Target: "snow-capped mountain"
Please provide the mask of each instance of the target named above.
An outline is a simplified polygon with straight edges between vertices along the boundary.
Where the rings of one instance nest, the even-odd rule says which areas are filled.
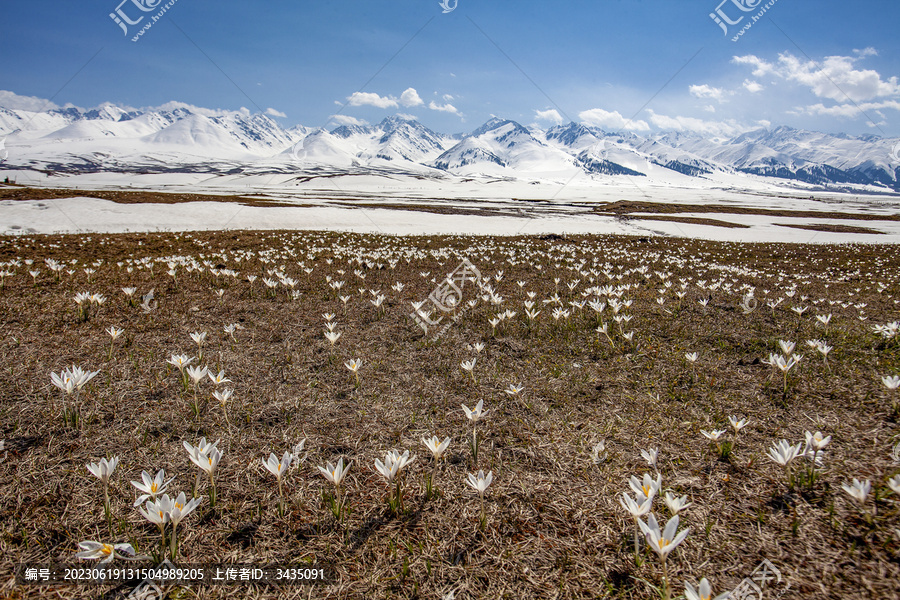
[[[376,126],[350,125],[341,125],[330,131],[322,129],[308,132],[298,143],[282,152],[293,158],[299,166],[322,165],[344,167],[372,164],[382,166],[387,162],[424,164],[443,152],[445,147],[452,143],[452,139],[434,132],[416,121],[394,116],[386,118]]]
[[[388,117],[376,125],[341,125],[330,130],[296,126],[286,130],[268,116],[245,111],[216,111],[174,102],[151,109],[122,108],[108,103],[89,110],[71,107],[35,112],[0,107],[0,134],[10,155],[0,169],[40,171],[57,174],[109,171],[123,173],[184,172],[230,174],[301,173],[308,169],[351,170],[357,174],[367,171],[382,176],[393,171],[435,177],[503,177],[526,180],[568,180],[574,173],[599,182],[623,176],[670,185],[691,186],[701,182],[725,184],[736,176],[789,185],[900,192],[900,140],[869,135],[857,136],[827,134],[783,127],[750,131],[724,141],[684,132],[664,132],[645,136],[608,131],[575,122],[543,130],[496,117],[464,136],[435,133],[417,121],[399,116]]]
[[[481,173],[487,169],[490,173],[514,176],[518,174],[532,174],[571,170],[574,162],[572,156],[539,140],[527,129],[514,121],[497,118],[493,118],[438,157],[431,164],[436,168],[461,174]]]

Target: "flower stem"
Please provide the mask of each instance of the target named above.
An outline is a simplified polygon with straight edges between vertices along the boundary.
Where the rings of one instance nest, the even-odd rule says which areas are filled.
[[[214,478],[210,472],[210,492],[209,490],[210,505],[212,509],[215,509],[216,501],[216,488]]]
[[[159,525],[161,537],[161,542],[160,553],[159,557],[161,563],[164,558],[166,551],[165,529],[165,525],[161,522]]]
[[[107,522],[110,532],[112,532],[111,515],[110,502],[108,492],[108,483],[104,483],[104,510]]]
[[[663,572],[665,596],[665,600],[671,600],[671,587],[669,584],[669,579],[667,571],[667,562],[665,556],[662,559],[662,568]]]
[[[177,539],[177,524],[173,523],[173,524],[170,542],[170,555],[173,562],[177,559],[178,546]]]

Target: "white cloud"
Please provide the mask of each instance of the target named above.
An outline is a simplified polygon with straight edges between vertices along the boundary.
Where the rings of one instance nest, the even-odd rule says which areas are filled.
[[[406,113],[396,113],[396,116],[409,120],[417,120],[417,117],[414,115]]]
[[[347,98],[349,106],[361,106],[368,105],[380,108],[398,108],[397,98],[390,96],[381,97],[377,93],[356,92]]]
[[[643,120],[634,121],[625,118],[617,111],[610,112],[600,108],[596,108],[580,112],[578,116],[581,121],[587,124],[604,128],[620,130],[641,131],[645,131],[650,129],[649,125]]]
[[[0,90],[0,107],[15,110],[24,110],[34,112],[42,110],[50,110],[59,108],[59,106],[47,100],[31,96],[21,96],[10,91]]]
[[[751,93],[757,93],[765,88],[759,82],[748,79],[746,79],[742,85],[745,89]]]
[[[400,103],[404,106],[408,107],[419,106],[425,103],[414,88],[410,87],[403,92],[400,97]]]
[[[704,107],[704,111],[711,113],[715,113],[716,111],[716,107],[713,105],[708,105]]]
[[[551,122],[557,125],[562,124],[564,120],[557,110],[553,109],[550,109],[542,111],[540,110],[535,110],[535,118],[540,121],[544,121]]]
[[[450,94],[444,94],[442,97],[445,102],[449,102],[454,100],[454,96]]]
[[[286,118],[287,116],[286,114],[273,108],[269,108],[266,110],[266,114],[270,116],[282,118]]]
[[[349,125],[362,126],[369,125],[367,121],[350,116],[346,115],[333,115],[329,118],[335,122],[341,125]]]
[[[888,100],[880,102],[848,103],[826,107],[821,103],[805,107],[802,112],[814,115],[824,115],[842,117],[851,117],[864,116],[861,111],[879,111],[885,109],[900,110],[900,101],[894,100]]]
[[[756,128],[762,124],[758,122],[755,127],[744,126],[733,120],[721,121],[706,121],[698,118],[679,116],[674,117],[657,114],[648,109],[651,123],[660,129],[670,131],[689,131],[713,137],[728,138]]]
[[[734,56],[731,61],[735,64],[751,65],[754,69],[752,73],[755,77],[762,77],[774,70],[773,65],[753,55],[747,55],[743,56]]]
[[[860,58],[864,58],[870,56],[877,56],[878,54],[877,49],[870,47],[862,49],[854,49],[853,52]]]
[[[459,115],[458,109],[452,105],[448,103],[443,105],[439,105],[432,101],[431,101],[428,106],[429,109],[442,112],[446,112],[454,114]]]
[[[716,100],[718,102],[722,102],[725,97],[726,96],[731,94],[720,88],[713,87],[706,84],[701,85],[691,85],[689,88],[691,95],[701,99],[708,98]]]
[[[787,52],[780,54],[776,63],[771,63],[752,55],[732,58],[733,63],[750,65],[754,67],[753,75],[757,77],[771,73],[781,78],[807,87],[815,96],[842,102],[849,100],[860,102],[885,97],[900,96],[900,83],[895,75],[885,81],[877,71],[869,69],[857,69],[854,64],[875,50],[867,49],[859,52],[857,57],[841,56],[829,56],[819,63],[809,60],[803,60]]]

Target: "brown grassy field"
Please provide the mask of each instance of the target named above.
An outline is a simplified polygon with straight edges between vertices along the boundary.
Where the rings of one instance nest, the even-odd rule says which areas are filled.
[[[648,548],[633,554],[634,521],[618,502],[631,476],[660,472],[663,488],[693,502],[679,516],[690,533],[667,561],[673,597],[683,596],[685,583],[708,577],[716,593],[734,589],[766,558],[781,572],[781,582],[768,582],[765,599],[900,598],[900,498],[886,483],[900,468],[890,457],[900,429],[883,376],[900,374],[900,338],[886,339],[872,328],[899,319],[900,255],[894,247],[737,244],[658,238],[599,237],[539,238],[395,237],[303,232],[225,232],[221,233],[42,236],[0,238],[0,271],[9,270],[0,289],[0,439],[5,440],[0,463],[0,596],[7,598],[124,598],[133,586],[17,586],[13,574],[17,563],[75,562],[79,541],[128,542],[142,555],[158,551],[160,531],[133,507],[142,470],[174,477],[168,492],[191,491],[198,471],[181,444],[207,437],[225,453],[216,471],[217,504],[211,509],[206,476],[196,490],[203,503],[179,525],[179,563],[328,564],[333,578],[321,586],[167,586],[167,598],[469,598],[651,599],[663,582],[660,561]],[[467,257],[503,302],[491,305],[471,282],[462,301],[477,300],[437,339],[413,323],[411,302],[422,301]],[[817,430],[833,437],[812,485],[801,477],[809,461],[795,460],[793,485],[765,452],[779,438],[796,443]],[[235,394],[224,412],[209,380],[184,390],[178,370],[166,363],[172,354],[199,355],[189,333],[208,331],[201,364],[225,373]],[[390,449],[409,450],[417,459],[402,471],[403,510],[388,508],[389,487],[373,466]],[[99,373],[80,393],[80,421],[63,419],[72,403],[49,377],[74,364]],[[333,489],[315,467],[342,458],[353,463],[343,486],[345,516],[337,521],[322,497]],[[260,462],[272,452],[279,456],[306,438],[302,459],[284,478],[285,512],[279,515],[277,482]],[[777,340],[792,340],[804,358],[786,377],[761,361],[779,349]],[[122,460],[110,479],[111,524],[104,516],[102,483],[84,465],[116,455]],[[728,415],[750,419],[722,457],[699,430],[728,429]],[[452,438],[434,483],[438,494],[426,499],[425,480],[434,462],[421,437]],[[467,473],[492,470],[494,481],[485,494],[486,523],[480,528],[478,494],[465,483]],[[481,443],[477,464],[468,445],[473,430],[462,409],[481,400],[488,413],[477,425]],[[872,480],[872,492],[862,508],[840,487],[854,478]],[[108,299],[82,320],[73,299],[77,292],[101,293]],[[154,289],[157,304],[149,313],[126,302],[123,286],[137,287],[136,298]],[[272,296],[262,281],[277,270],[295,281],[296,300],[281,283]],[[333,313],[340,337],[333,347],[325,337],[325,313]],[[834,348],[826,360],[805,341],[822,338]],[[601,313],[568,303],[595,298],[607,304]],[[530,323],[523,306],[530,290],[540,314]],[[66,264],[58,281],[44,262],[47,257]],[[508,308],[517,314],[494,328],[488,320]],[[754,311],[742,310],[747,285],[755,288]],[[656,470],[640,456],[650,447],[660,451]],[[660,496],[652,508],[661,523],[670,517]],[[571,316],[553,319],[554,293]],[[362,358],[358,386],[345,361]],[[604,440],[605,456],[594,462],[590,450]],[[632,301],[615,316],[609,300]],[[525,386],[519,397],[504,393],[510,383]],[[473,378],[459,364],[476,357]],[[378,291],[386,297],[380,310],[371,303]],[[125,329],[113,344],[106,328]],[[605,322],[610,339],[594,330]],[[327,280],[346,282],[337,292]],[[815,317],[832,314],[827,327]],[[232,337],[222,329],[239,323]]]

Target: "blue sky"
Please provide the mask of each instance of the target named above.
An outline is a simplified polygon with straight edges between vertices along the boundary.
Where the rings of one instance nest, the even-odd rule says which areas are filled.
[[[731,40],[769,0],[601,0],[565,2],[459,0],[455,11],[444,14],[438,0],[302,1],[179,0],[134,43],[131,39],[168,0],[126,0],[120,10],[131,19],[145,18],[126,33],[109,17],[122,0],[34,0],[3,4],[4,35],[0,39],[0,91],[0,105],[23,108],[38,102],[21,96],[90,108],[104,102],[148,108],[173,101],[214,109],[268,111],[284,126],[374,122],[393,114],[410,115],[441,132],[468,132],[495,115],[544,126],[572,120],[598,125],[610,131],[693,130],[717,137],[768,124],[837,132],[900,136],[900,3],[895,0],[816,0],[779,0],[735,42]],[[709,15],[718,8],[731,21],[744,17],[725,34]],[[159,6],[145,13],[134,5],[140,3]]]

